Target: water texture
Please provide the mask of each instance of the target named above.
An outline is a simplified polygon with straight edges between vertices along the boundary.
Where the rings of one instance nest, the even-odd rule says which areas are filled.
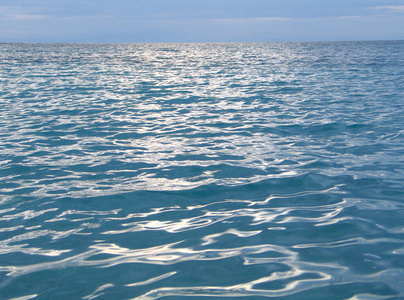
[[[221,44],[29,45],[0,43],[0,299],[233,299],[404,299],[404,41],[385,42]]]

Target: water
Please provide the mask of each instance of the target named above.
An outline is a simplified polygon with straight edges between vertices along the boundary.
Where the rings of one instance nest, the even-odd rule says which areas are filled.
[[[0,299],[223,299],[263,299],[273,297],[280,299],[404,299],[404,42],[221,44],[48,45],[0,44]]]

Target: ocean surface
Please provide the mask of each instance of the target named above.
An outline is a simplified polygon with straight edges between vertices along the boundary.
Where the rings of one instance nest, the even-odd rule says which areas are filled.
[[[114,44],[99,45],[51,44],[0,44],[0,299],[235,299],[404,299],[404,41],[365,42],[213,44]]]

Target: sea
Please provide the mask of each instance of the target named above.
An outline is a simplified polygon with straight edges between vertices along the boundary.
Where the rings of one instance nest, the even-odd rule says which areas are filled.
[[[141,299],[404,299],[404,41],[360,42],[139,44],[0,44],[0,299],[14,300],[43,299]]]

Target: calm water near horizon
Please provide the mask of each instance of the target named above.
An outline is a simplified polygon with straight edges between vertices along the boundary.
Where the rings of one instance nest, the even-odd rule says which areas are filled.
[[[365,42],[210,44],[0,44],[0,299],[268,299],[404,299],[404,41]]]

